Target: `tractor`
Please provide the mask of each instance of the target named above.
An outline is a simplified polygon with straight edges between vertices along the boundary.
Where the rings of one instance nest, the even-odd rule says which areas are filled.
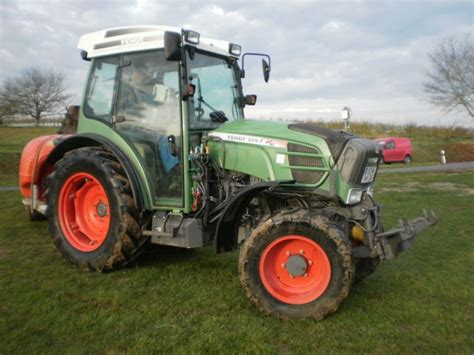
[[[34,138],[24,147],[20,164],[20,189],[30,220],[47,219],[54,244],[63,257],[77,267],[95,271],[115,270],[130,264],[151,244],[189,249],[213,246],[217,253],[239,250],[240,281],[249,299],[263,312],[283,319],[308,318],[319,320],[334,312],[349,295],[352,285],[373,273],[380,261],[394,258],[409,247],[416,235],[438,221],[432,211],[387,230],[382,227],[381,208],[373,199],[373,187],[381,160],[380,144],[342,131],[329,130],[310,123],[244,119],[244,107],[256,103],[257,95],[243,95],[242,80],[245,76],[245,59],[262,57],[263,80],[268,81],[271,69],[271,56],[259,53],[241,53],[241,45],[203,37],[195,31],[163,26],[132,26],[102,30],[81,36],[78,44],[82,59],[91,63],[80,106],[77,133]]]

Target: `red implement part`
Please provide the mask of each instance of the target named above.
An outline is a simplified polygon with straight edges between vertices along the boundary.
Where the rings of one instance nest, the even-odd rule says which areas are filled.
[[[260,278],[265,288],[273,297],[282,302],[289,304],[304,304],[313,301],[322,295],[327,288],[331,278],[331,267],[329,259],[326,253],[321,246],[310,238],[299,235],[285,235],[275,240],[266,247],[261,256],[259,266],[259,272]]]
[[[47,136],[41,136],[30,141],[24,148],[21,156],[19,174],[20,191],[23,197],[28,198],[32,198],[32,184],[41,184],[41,179],[47,175],[44,168],[45,168],[44,164],[48,156],[55,146],[54,141],[57,138],[61,135],[49,135]],[[40,198],[42,194],[42,191],[40,191]]]
[[[87,173],[80,172],[72,175],[66,180],[62,187],[59,195],[58,208],[59,221],[63,233],[68,242],[76,249],[82,252],[91,252],[97,250],[104,242],[108,233],[110,224],[110,213],[109,200],[102,184],[93,176]]]

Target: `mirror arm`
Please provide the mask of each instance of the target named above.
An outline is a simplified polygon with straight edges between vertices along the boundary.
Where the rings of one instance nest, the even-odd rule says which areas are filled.
[[[244,53],[241,58],[242,58],[242,67],[240,71],[241,77],[241,78],[245,78],[245,67],[244,69],[245,63],[245,56],[249,55],[250,56],[262,56],[268,59],[269,69],[270,71],[271,69],[271,57],[268,55],[263,53],[247,52],[248,53]]]

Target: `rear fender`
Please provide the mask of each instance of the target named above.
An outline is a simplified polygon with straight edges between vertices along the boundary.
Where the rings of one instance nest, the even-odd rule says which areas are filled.
[[[74,149],[85,147],[96,146],[103,147],[113,153],[124,169],[131,186],[132,194],[135,202],[135,206],[140,210],[146,207],[143,194],[140,187],[147,182],[141,181],[130,160],[114,143],[102,136],[90,133],[84,133],[67,136],[58,143],[49,155],[46,161],[46,166],[54,166],[55,163],[63,157],[65,153]]]

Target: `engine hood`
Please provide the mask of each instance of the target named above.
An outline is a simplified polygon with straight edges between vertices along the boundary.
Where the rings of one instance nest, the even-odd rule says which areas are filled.
[[[301,143],[315,146],[324,154],[331,155],[335,161],[338,159],[347,141],[357,136],[344,132],[327,129],[310,124],[300,123],[287,123],[271,121],[253,120],[242,119],[227,123],[209,133],[211,135],[217,136],[225,140],[250,144],[256,144],[266,146],[274,146],[284,148],[288,142]]]

